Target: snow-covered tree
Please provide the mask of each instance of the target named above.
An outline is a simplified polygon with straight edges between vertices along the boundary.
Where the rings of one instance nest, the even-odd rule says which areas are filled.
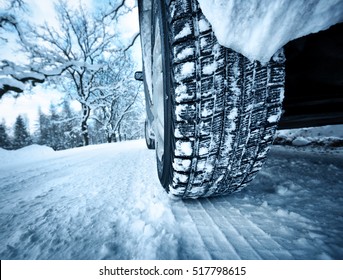
[[[39,117],[38,124],[38,143],[42,145],[46,145],[53,148],[55,150],[59,150],[71,148],[79,146],[82,144],[82,140],[78,126],[78,119],[75,112],[70,108],[68,101],[64,101],[61,110],[55,105],[51,103],[50,107],[49,114],[44,114],[40,108],[38,112]]]
[[[110,5],[107,11],[91,14],[81,5],[76,9],[71,9],[66,2],[59,1],[56,7],[59,25],[58,27],[54,27],[46,25],[36,29],[32,29],[27,39],[28,43],[23,44],[24,49],[30,54],[33,65],[37,65],[41,64],[41,68],[45,68],[44,75],[54,75],[52,69],[57,69],[55,82],[63,86],[64,90],[68,90],[68,93],[71,98],[77,100],[81,105],[81,132],[83,137],[84,145],[88,145],[89,141],[88,122],[96,94],[97,88],[93,86],[98,73],[105,70],[108,65],[108,58],[115,56],[123,48],[119,46],[118,32],[114,30],[115,23],[119,15],[126,10],[124,0],[119,4]],[[53,65],[51,70],[45,66]]]
[[[16,120],[14,127],[14,134],[13,147],[16,149],[18,149],[29,145],[32,144],[30,133],[29,133],[27,124],[25,122],[24,118],[20,115],[19,115]]]
[[[123,54],[121,59],[111,57],[107,60],[110,62],[107,67],[100,70],[95,77],[93,85],[94,87],[94,98],[92,104],[94,111],[92,118],[96,121],[97,125],[101,126],[106,138],[107,142],[121,141],[121,135],[120,131],[124,120],[132,113],[135,107],[134,105],[139,94],[139,83],[133,79],[134,75],[134,71],[133,64],[129,57],[128,57]]]
[[[62,106],[62,110],[60,114],[60,122],[59,122],[62,128],[63,135],[62,138],[62,143],[63,149],[72,148],[82,145],[82,140],[80,130],[78,125],[79,121],[79,117],[78,117],[76,112],[75,112],[71,109],[70,104],[68,100],[64,100]]]
[[[9,135],[7,133],[7,129],[5,123],[3,122],[4,123],[0,123],[0,147],[6,149],[10,149],[11,147],[11,143]]]
[[[50,141],[50,137],[51,139],[50,132],[50,118],[42,112],[41,108],[39,108],[38,111],[38,131],[37,135],[38,140],[38,144],[43,145],[48,145],[49,147]]]
[[[52,74],[56,74],[56,68],[54,73],[40,71],[38,66],[32,64],[26,65],[19,65],[0,56],[0,99],[5,93],[10,92],[20,93],[24,91],[25,87],[25,84],[29,84],[33,85],[44,82],[47,76]],[[23,22],[22,16],[27,10],[27,6],[25,2],[21,0],[14,0],[5,2],[8,5],[0,5],[0,44],[1,48],[10,48],[12,47],[9,42],[10,37],[14,35],[23,43],[27,43],[25,32],[22,28],[22,26],[28,24]]]
[[[120,125],[120,136],[126,140],[130,140],[139,139],[144,137],[144,132],[145,112],[144,93],[140,92],[137,97],[135,102],[130,110],[125,116],[122,121]]]
[[[125,47],[121,44],[115,27],[118,17],[131,10],[125,4],[126,0],[120,0],[109,4],[105,10],[91,14],[81,4],[75,9],[70,8],[66,1],[59,1],[56,6],[59,26],[52,26],[46,25],[34,28],[29,26],[25,27],[20,22],[13,14],[7,13],[9,20],[7,24],[15,28],[23,49],[30,59],[30,65],[18,65],[8,60],[0,60],[0,96],[9,91],[20,93],[25,89],[25,84],[29,83],[33,85],[49,80],[51,84],[65,91],[69,97],[79,102],[81,106],[80,128],[84,145],[89,145],[89,137],[88,122],[93,110],[95,119],[100,120],[97,124],[106,135],[107,141],[113,141],[120,140],[123,125],[135,108],[134,103],[137,98],[138,92],[133,76],[132,64],[126,51],[132,46],[139,34],[134,35],[132,43]],[[18,6],[22,1],[14,1],[12,6]],[[72,138],[77,142],[77,132]],[[52,144],[51,138],[48,144]],[[60,146],[54,143],[54,147]],[[104,117],[99,117],[100,113]]]
[[[18,22],[17,18],[18,12],[21,12],[26,10],[26,4],[24,1],[20,0],[10,0],[5,2],[8,5],[2,5],[1,1],[0,4],[0,29],[11,29],[12,27],[12,31],[17,33],[18,36],[22,36],[21,29]],[[5,42],[7,42],[7,38],[1,35],[0,39]]]
[[[127,13],[131,9],[126,7],[126,0],[116,1],[114,0],[109,2],[107,11],[102,13],[97,16],[97,21],[101,20],[103,24],[107,24],[107,27],[104,26],[101,31],[92,38],[80,34],[85,31],[90,32],[96,31],[95,29],[85,30],[74,24],[81,19],[89,28],[90,26],[86,21],[90,22],[93,15],[86,14],[80,3],[80,8],[76,11],[71,12],[68,8],[66,2],[60,1],[56,8],[66,15],[69,14],[67,21],[61,23],[59,27],[55,29],[50,27],[47,31],[48,36],[43,36],[43,42],[47,39],[58,40],[62,39],[62,41],[56,42],[55,47],[60,50],[61,57],[66,54],[66,48],[70,48],[67,52],[71,51],[75,38],[78,44],[85,44],[79,39],[88,37],[88,46],[80,46],[83,51],[87,51],[87,47],[92,48],[99,47],[92,44],[101,42],[101,37],[95,38],[95,36],[108,34],[109,30],[113,29],[114,23],[120,15]],[[20,93],[24,91],[27,83],[33,86],[38,83],[42,83],[52,76],[58,76],[76,63],[79,67],[80,60],[75,57],[65,60],[64,63],[61,61],[48,60],[48,63],[44,64],[44,60],[38,60],[38,65],[32,61],[24,65],[19,65],[7,59],[0,57],[0,99],[6,92],[13,92]],[[9,0],[4,3],[0,2],[0,45],[5,45],[5,49],[12,33],[16,35],[26,51],[31,54],[34,49],[36,54],[42,50],[36,42],[36,32],[29,32],[32,28],[28,22],[24,20],[23,14],[28,13],[28,5],[22,0]],[[131,43],[124,49],[125,51],[131,47],[140,34],[138,32],[133,38]],[[64,13],[59,7],[65,6],[69,13]],[[67,19],[60,14],[59,19]],[[109,46],[105,43],[103,50]],[[48,26],[46,25],[39,30],[43,30]],[[56,36],[63,32],[62,36]],[[47,56],[54,54],[50,52]],[[74,18],[75,14],[79,17]],[[112,36],[103,36],[109,38]],[[82,14],[78,13],[82,10]]]
[[[50,139],[50,144],[49,146],[53,148],[55,150],[59,150],[63,149],[63,139],[64,135],[63,128],[61,125],[60,121],[60,117],[57,111],[57,107],[53,104],[51,104],[50,107],[50,134],[51,138]]]

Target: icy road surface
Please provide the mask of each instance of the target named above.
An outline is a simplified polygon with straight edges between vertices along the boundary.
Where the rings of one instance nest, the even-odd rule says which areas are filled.
[[[0,259],[343,259],[343,150],[322,151],[277,147],[273,147],[266,164],[252,185],[240,193],[227,197],[186,201],[172,201],[160,186],[156,175],[154,151],[146,150],[144,141],[108,144],[55,152],[45,147],[32,146],[16,151],[0,150]]]

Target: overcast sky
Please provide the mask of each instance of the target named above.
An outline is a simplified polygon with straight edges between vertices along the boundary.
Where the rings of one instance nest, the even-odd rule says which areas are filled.
[[[30,92],[24,93],[18,98],[14,98],[12,94],[5,94],[1,100],[0,98],[0,123],[4,119],[7,126],[11,127],[19,114],[26,115],[29,121],[31,131],[34,131],[38,116],[37,112],[39,107],[47,114],[49,110],[50,103],[59,104],[63,96],[64,95],[54,90],[44,88],[42,85],[39,85]],[[43,23],[45,21],[52,25],[56,24],[55,14],[53,4],[54,1],[30,0],[25,1],[29,6],[29,17],[32,22],[39,24]],[[134,34],[139,31],[138,20],[138,12],[136,7],[132,13],[119,21],[120,28],[123,38],[130,40]],[[6,59],[12,61],[17,61],[21,59],[20,55],[16,51],[14,55],[12,49],[7,45],[0,51],[0,59]],[[73,4],[77,5],[80,1],[91,9],[95,9],[103,3],[107,3],[109,0],[68,0],[68,4]],[[132,49],[134,58],[138,64],[139,69],[141,61],[140,52],[140,47],[139,40],[136,40],[136,44]],[[135,0],[128,0],[126,3],[132,7],[135,5]],[[74,106],[75,109],[79,108],[79,104],[75,101]],[[4,2],[0,0],[0,7]]]

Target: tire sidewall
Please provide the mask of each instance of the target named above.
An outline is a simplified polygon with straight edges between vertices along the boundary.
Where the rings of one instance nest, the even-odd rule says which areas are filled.
[[[172,81],[173,74],[172,69],[172,55],[170,49],[170,44],[169,21],[167,17],[166,5],[164,0],[155,0],[153,3],[153,23],[152,42],[155,43],[155,39],[156,23],[158,22],[161,35],[162,51],[163,84],[164,104],[164,144],[163,142],[164,153],[162,161],[156,156],[157,160],[157,165],[158,175],[162,185],[168,192],[169,188],[169,185],[172,179],[172,174],[173,150],[175,146],[175,140],[173,134],[172,97],[173,90]],[[154,46],[152,48],[153,51]]]

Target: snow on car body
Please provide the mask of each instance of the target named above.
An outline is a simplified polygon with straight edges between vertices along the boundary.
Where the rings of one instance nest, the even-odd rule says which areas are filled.
[[[267,63],[276,51],[282,47],[290,41],[300,37],[326,29],[335,24],[343,21],[343,0],[248,0],[244,1],[234,0],[217,0],[213,1],[203,0],[198,0],[201,8],[206,18],[211,24],[219,43],[224,46],[235,50],[252,60],[258,60],[263,63]]]

